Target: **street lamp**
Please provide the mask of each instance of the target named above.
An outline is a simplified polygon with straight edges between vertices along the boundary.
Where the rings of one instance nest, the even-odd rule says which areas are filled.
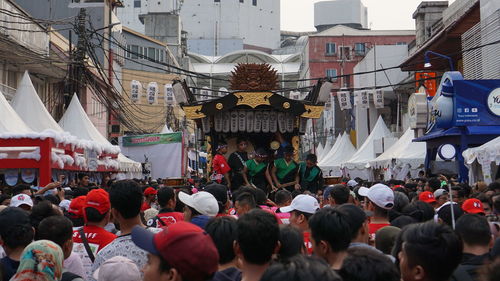
[[[432,54],[439,57],[444,58],[448,60],[450,65],[450,70],[453,71],[454,71],[453,62],[451,57],[441,54],[431,51],[426,51],[424,55],[424,59],[425,65],[424,63],[424,68],[429,68],[433,65],[430,63],[429,54]]]

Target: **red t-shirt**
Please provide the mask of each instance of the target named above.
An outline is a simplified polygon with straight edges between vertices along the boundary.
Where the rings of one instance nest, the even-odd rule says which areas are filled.
[[[374,241],[375,239],[375,235],[376,231],[383,227],[391,225],[388,223],[370,223],[368,227],[369,227],[369,232],[370,240]]]
[[[84,226],[84,232],[88,242],[91,247],[92,251],[96,254],[103,248],[114,240],[117,236],[114,234],[107,231],[103,228],[96,226]],[[83,242],[77,229],[73,233],[73,242],[76,243],[83,243]]]
[[[143,212],[151,208],[151,205],[146,201],[144,201],[141,206],[141,207],[140,211]]]
[[[225,174],[231,170],[231,169],[227,162],[225,157],[224,156],[220,154],[216,154],[214,157],[212,166],[213,166],[214,171],[218,174],[224,175]]]
[[[162,212],[164,213],[160,213],[156,216],[162,221],[157,220],[155,221],[156,225],[157,228],[167,227],[171,225],[180,221],[184,221],[184,217],[183,213],[177,212]]]
[[[308,232],[304,231],[303,234],[304,244],[306,248],[308,254],[311,255],[313,254],[313,250],[312,243],[310,239],[310,232]]]
[[[291,213],[279,213],[277,212],[279,208],[278,207],[274,207],[270,209],[275,213],[276,217],[280,220],[282,224],[289,224],[290,214]]]

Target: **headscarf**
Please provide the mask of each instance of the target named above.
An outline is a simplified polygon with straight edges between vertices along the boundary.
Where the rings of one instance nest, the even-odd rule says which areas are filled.
[[[16,274],[10,281],[56,281],[61,279],[62,275],[64,255],[61,248],[53,242],[48,240],[38,240],[28,245],[24,250],[21,256],[20,263]]]

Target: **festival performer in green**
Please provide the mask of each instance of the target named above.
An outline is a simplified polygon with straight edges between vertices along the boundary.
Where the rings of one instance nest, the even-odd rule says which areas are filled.
[[[324,182],[323,175],[321,169],[317,165],[317,156],[314,154],[308,154],[306,157],[306,161],[299,164],[299,171],[297,175],[296,181],[299,183],[300,189],[309,191],[313,194],[316,194],[318,190],[322,189]]]
[[[265,149],[260,148],[255,151],[255,158],[247,161],[243,171],[243,179],[247,186],[253,186],[262,190],[267,194],[269,190],[268,186],[271,185],[274,190],[274,186],[270,177],[268,169],[268,164],[266,160],[268,155]]]
[[[292,146],[287,146],[284,150],[284,157],[275,160],[271,175],[273,180],[275,184],[278,189],[285,188],[291,192],[301,187],[297,185],[298,182],[296,181],[298,169],[298,165],[293,159],[294,150]]]

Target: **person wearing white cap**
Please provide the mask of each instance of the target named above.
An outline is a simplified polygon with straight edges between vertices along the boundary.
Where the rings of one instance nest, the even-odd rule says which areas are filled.
[[[279,211],[285,213],[290,212],[290,218],[289,220],[290,224],[300,229],[303,233],[304,243],[309,254],[312,254],[312,244],[310,238],[310,230],[308,220],[320,207],[317,199],[309,195],[302,195],[297,196],[292,200],[291,205],[284,207],[280,208]]]
[[[120,256],[115,256],[105,261],[93,274],[93,278],[98,281],[112,281],[116,280],[127,281],[141,281],[142,277],[140,272],[136,264],[128,258]]]
[[[393,208],[394,204],[394,194],[393,190],[386,185],[382,184],[376,184],[369,188],[363,187],[359,188],[358,194],[367,198],[367,202],[365,201],[365,209],[374,213],[370,220],[369,229],[370,240],[373,242],[375,238],[375,234],[377,230],[383,227],[390,225],[388,218],[388,211]]]
[[[16,195],[11,198],[10,207],[18,207],[23,209],[27,211],[30,211],[33,206],[33,202],[30,196],[23,193]]]
[[[448,202],[448,191],[445,190],[440,188],[435,191],[434,192],[434,197],[437,202],[436,206],[436,210],[438,208],[447,202]]]
[[[203,191],[190,195],[181,191],[178,195],[179,195],[179,200],[186,205],[184,209],[184,220],[192,223],[199,226],[199,227],[204,228],[207,223],[210,219],[218,214],[219,206],[216,198],[210,193]]]

